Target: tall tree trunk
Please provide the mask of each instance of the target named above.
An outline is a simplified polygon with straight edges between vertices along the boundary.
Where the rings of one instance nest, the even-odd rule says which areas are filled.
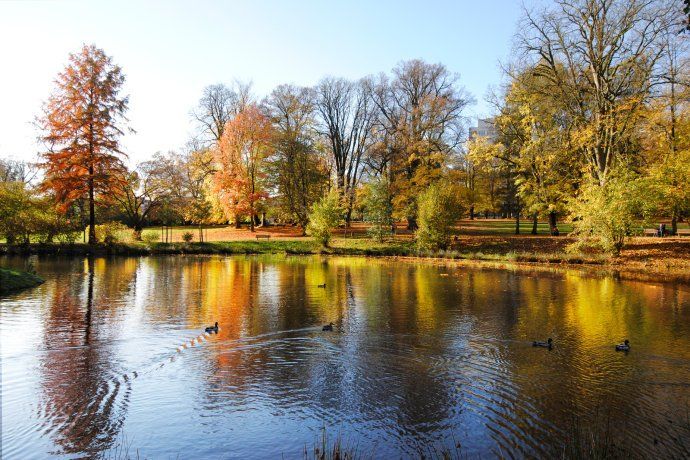
[[[94,170],[92,164],[89,168],[89,172],[90,176],[89,181],[89,244],[94,244],[98,241],[96,239],[95,222],[95,202],[93,178]]]
[[[557,216],[555,211],[551,211],[549,215],[549,219],[550,233],[553,236],[557,236]]]
[[[345,183],[344,170],[340,171],[337,171],[337,188],[341,196],[345,193]]]
[[[678,214],[676,210],[674,209],[673,211],[671,223],[672,227],[671,232],[672,230],[672,235],[676,236],[677,232]]]
[[[516,218],[515,223],[515,234],[518,235],[520,234],[520,214],[518,211],[515,215]]]
[[[89,123],[89,177],[88,181],[89,193],[89,244],[93,245],[97,242],[95,228],[95,202],[94,179],[94,152],[93,129],[93,123]]]
[[[470,220],[474,220],[475,217],[474,212],[475,209],[473,204],[469,209],[470,213]]]
[[[534,212],[533,219],[531,234],[533,235],[537,235],[538,221],[538,214]]]
[[[255,213],[254,204],[255,182],[254,184],[255,179],[252,171],[251,178],[251,185],[250,208],[250,231],[253,232],[255,231]]]
[[[516,195],[516,203],[515,216],[516,220],[515,225],[515,234],[518,235],[520,234],[520,204],[519,195]]]

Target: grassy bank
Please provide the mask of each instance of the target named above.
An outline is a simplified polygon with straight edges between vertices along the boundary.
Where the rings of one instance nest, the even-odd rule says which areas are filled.
[[[14,246],[0,245],[0,254],[89,255],[145,255],[168,254],[217,254],[224,255],[247,254],[341,255],[348,256],[409,257],[516,262],[567,263],[583,263],[602,264],[603,258],[596,256],[585,256],[581,254],[571,254],[560,251],[544,252],[505,250],[502,246],[491,241],[479,246],[470,246],[456,245],[452,250],[419,252],[412,240],[392,240],[384,242],[377,242],[367,239],[335,238],[329,247],[321,247],[309,238],[298,240],[254,241],[244,240],[196,243],[125,243],[89,245],[80,243],[70,244],[37,244]]]
[[[44,280],[36,275],[30,273],[19,271],[0,268],[0,294],[5,294],[14,291],[34,287],[44,282]]]
[[[406,257],[447,260],[570,266],[592,266],[600,270],[626,274],[630,278],[650,280],[676,280],[690,282],[690,238],[631,238],[619,256],[614,257],[593,253],[568,252],[566,248],[574,240],[568,236],[554,237],[543,235],[459,235],[448,250],[432,252],[418,252],[412,237],[408,235],[398,235],[384,242],[376,242],[363,236],[334,237],[329,248],[322,248],[310,238],[281,237],[274,235],[270,240],[234,239],[229,241],[160,243],[126,242],[109,245],[65,244],[33,244],[26,246],[14,246],[0,245],[0,254],[93,255],[118,255],[141,256],[161,254],[207,254],[214,255],[260,254],[331,255],[381,257]]]

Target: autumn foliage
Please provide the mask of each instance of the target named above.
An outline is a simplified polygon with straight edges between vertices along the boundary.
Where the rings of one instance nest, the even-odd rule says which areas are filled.
[[[690,41],[676,29],[678,10],[672,1],[577,0],[553,2],[539,11],[525,12],[517,38],[519,58],[505,65],[505,84],[489,96],[494,112],[467,133],[467,110],[474,98],[462,88],[459,76],[442,64],[420,60],[402,61],[391,72],[356,80],[328,76],[310,88],[282,84],[265,97],[253,94],[250,83],[216,84],[206,87],[192,115],[198,129],[182,150],[160,153],[128,170],[119,141],[125,130],[128,98],[120,95],[125,76],[103,51],[90,44],[70,56],[38,121],[42,129],[44,181],[39,191],[29,181],[0,172],[0,186],[8,204],[0,202],[5,223],[0,230],[8,242],[35,239],[40,230],[27,224],[20,233],[18,221],[45,221],[46,242],[56,235],[54,222],[64,222],[70,233],[83,229],[88,217],[90,241],[96,242],[95,222],[121,221],[133,229],[137,238],[147,225],[198,224],[201,243],[204,225],[249,222],[252,232],[259,219],[297,225],[326,245],[335,221],[369,220],[379,241],[396,229],[393,218],[415,233],[419,249],[432,250],[447,248],[455,220],[467,208],[471,220],[480,215],[515,219],[515,234],[520,233],[525,217],[531,220],[532,234],[538,234],[539,220],[548,220],[550,234],[559,236],[558,222],[574,223],[575,233],[592,250],[595,239],[608,251],[619,252],[628,237],[663,219],[670,220],[670,234],[676,234],[690,215]],[[330,190],[337,191],[338,203],[323,197]],[[31,206],[41,211],[32,216],[26,212]],[[64,213],[55,217],[55,204]]]
[[[129,99],[119,95],[125,78],[119,66],[113,64],[111,58],[93,45],[85,45],[79,53],[70,55],[68,64],[55,80],[55,90],[45,104],[42,117],[38,120],[43,132],[41,138],[48,150],[43,154],[45,172],[44,189],[53,191],[61,209],[65,210],[78,200],[87,200],[89,205],[89,242],[95,243],[95,203],[98,198],[110,192],[117,181],[117,172],[123,169],[119,139],[123,132],[122,123],[126,121],[125,115]]]
[[[265,160],[273,154],[273,129],[270,119],[262,113],[258,107],[252,104],[241,110],[239,114],[226,124],[221,140],[215,151],[215,156],[217,171],[214,176],[214,184],[219,203],[227,217],[238,222],[244,216],[250,217],[250,229],[254,231],[254,219],[257,214],[257,206],[269,196],[261,183],[265,176],[262,165]]]

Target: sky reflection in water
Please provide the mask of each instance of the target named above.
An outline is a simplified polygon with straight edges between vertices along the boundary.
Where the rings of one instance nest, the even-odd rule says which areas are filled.
[[[641,455],[684,456],[690,448],[690,287],[585,277],[575,273],[530,273],[349,258],[263,257],[174,257],[70,259],[40,259],[35,267],[48,281],[38,288],[0,299],[0,331],[2,342],[2,458],[84,457],[106,455],[125,441],[143,457],[248,458],[298,456],[320,438],[323,426],[365,454],[408,456],[428,447],[461,445],[461,453],[550,456],[561,452],[576,420],[587,429],[601,432],[608,422]],[[531,339],[555,338],[554,350],[531,348]],[[221,324],[219,334],[190,342],[216,320]],[[629,354],[614,352],[613,344],[629,337],[634,347]],[[321,332],[321,324],[335,322],[335,332]],[[23,266],[20,259],[3,259],[10,265]]]

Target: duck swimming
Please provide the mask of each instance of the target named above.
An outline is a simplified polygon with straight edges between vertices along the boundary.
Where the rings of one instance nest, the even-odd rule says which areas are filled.
[[[541,341],[533,341],[532,344],[533,347],[543,347],[551,349],[552,347],[552,342],[553,342],[552,338],[547,338],[549,339],[545,342]]]
[[[626,351],[626,352],[630,350],[630,346],[628,338],[627,340],[626,338],[622,344],[617,344],[615,347],[616,351]]]
[[[205,332],[210,333],[215,333],[217,334],[219,329],[218,326],[218,321],[217,323],[216,321],[214,326],[209,326],[205,328]]]
[[[332,322],[328,324],[323,326],[322,329],[322,331],[333,331],[333,327],[334,323]]]
[[[325,283],[317,285],[318,288],[325,288],[326,286],[326,284]]]

